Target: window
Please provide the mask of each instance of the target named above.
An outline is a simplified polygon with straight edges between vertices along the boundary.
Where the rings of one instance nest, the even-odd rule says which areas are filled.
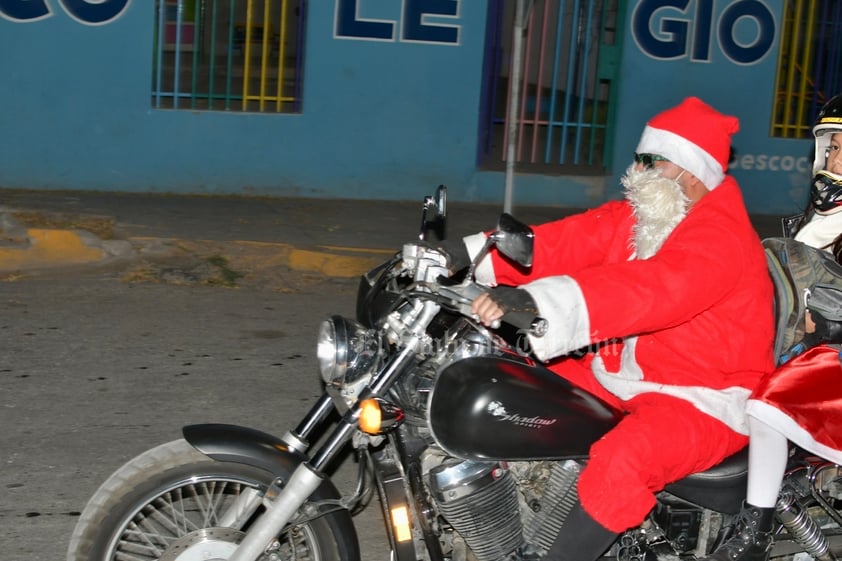
[[[604,173],[611,163],[610,147],[613,101],[616,96],[619,48],[617,22],[622,21],[621,4],[615,0],[578,0],[560,3],[549,0],[526,1],[525,26],[522,43],[521,72],[514,123],[509,121],[512,99],[509,78],[513,70],[513,45],[516,21],[516,1],[494,0],[490,3],[486,48],[483,145],[479,149],[480,165],[486,169],[502,169],[508,156],[509,134],[513,135],[514,156],[520,171],[549,174],[572,173]]]
[[[297,113],[301,111],[302,53],[305,5],[306,0],[155,0],[154,42],[152,88],[152,104],[154,108],[173,109],[277,113]]]
[[[842,34],[842,3],[837,0],[784,0],[783,26],[772,120],[772,136],[783,138],[811,138],[812,124],[821,106],[836,94],[842,92],[842,42],[839,38]]]

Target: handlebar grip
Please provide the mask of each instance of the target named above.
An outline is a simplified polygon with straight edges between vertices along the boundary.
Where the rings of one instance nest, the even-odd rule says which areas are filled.
[[[544,318],[540,317],[536,317],[533,321],[530,327],[530,334],[537,338],[542,338],[547,332],[549,328],[548,321]]]
[[[547,332],[549,327],[546,319],[520,312],[506,314],[502,317],[502,321],[520,330],[524,331],[530,335],[539,338],[543,337]],[[490,325],[494,329],[500,328],[501,320],[497,320]]]

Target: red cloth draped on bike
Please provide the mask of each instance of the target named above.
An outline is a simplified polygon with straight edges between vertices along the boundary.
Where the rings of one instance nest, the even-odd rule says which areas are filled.
[[[842,463],[842,366],[839,348],[821,345],[812,348],[786,363],[764,378],[759,388],[755,390],[747,405],[747,414],[760,420],[783,434],[791,441],[808,451],[837,463]]]

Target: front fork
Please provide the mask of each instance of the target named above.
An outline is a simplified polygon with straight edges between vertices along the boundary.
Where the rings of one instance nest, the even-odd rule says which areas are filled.
[[[360,399],[349,409],[331,435],[309,462],[304,462],[299,465],[276,497],[264,500],[266,511],[250,529],[231,557],[229,561],[255,561],[265,552],[267,545],[278,536],[300,507],[324,480],[323,471],[332,459],[336,457],[357,429],[360,412]],[[423,340],[423,331],[437,310],[428,310],[419,321],[423,328],[411,330],[415,334],[406,341],[400,353],[393,357],[373,379],[367,393],[373,396],[378,395],[389,387],[413,359]],[[330,410],[324,396],[312,409],[310,413],[294,432],[287,435],[290,439],[287,443],[289,447],[300,453],[306,450],[308,436]]]

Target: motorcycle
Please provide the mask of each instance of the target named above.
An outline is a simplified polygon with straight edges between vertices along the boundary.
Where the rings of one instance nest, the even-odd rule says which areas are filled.
[[[393,560],[460,561],[536,560],[545,555],[576,498],[576,479],[587,461],[589,446],[622,418],[622,413],[556,375],[531,358],[523,334],[541,335],[546,326],[540,318],[485,328],[470,313],[471,302],[485,289],[472,280],[475,265],[492,247],[525,267],[531,266],[533,230],[504,213],[462,281],[449,276],[445,254],[425,238],[429,229],[443,230],[446,217],[446,187],[424,199],[419,239],[405,244],[394,257],[361,277],[355,320],[334,315],[320,325],[316,352],[325,390],[300,423],[281,438],[237,425],[202,424],[183,427],[183,438],[151,449],[124,464],[99,487],[86,506],[70,539],[68,561],[191,561],[195,560],[262,561],[275,560],[358,561],[361,553],[351,514],[377,491]],[[664,488],[644,523],[623,533],[604,555],[623,561],[687,558],[708,554],[730,533],[746,491],[747,455],[744,450],[703,473],[693,474]],[[842,546],[842,467],[795,449],[781,491],[771,559],[804,560],[809,556],[830,561]],[[328,465],[351,447],[360,469],[355,490],[343,497],[326,474]]]

